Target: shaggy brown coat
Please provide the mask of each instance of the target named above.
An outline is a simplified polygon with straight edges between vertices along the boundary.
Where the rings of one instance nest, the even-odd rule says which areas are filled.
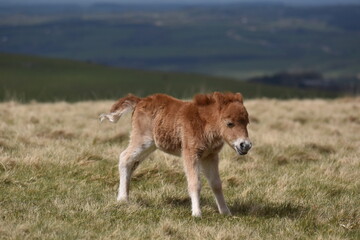
[[[156,149],[178,156],[182,156],[188,183],[188,188],[192,203],[192,216],[201,216],[199,198],[200,192],[199,169],[202,169],[214,193],[220,213],[225,214],[231,214],[224,200],[218,168],[218,154],[225,141],[241,155],[246,154],[252,146],[248,138],[247,126],[249,122],[248,114],[243,104],[243,99],[240,93],[216,93],[206,95],[200,94],[195,96],[192,101],[183,101],[164,94],[157,94],[142,98],[131,95],[120,99],[112,106],[110,114],[100,114],[100,121],[107,119],[115,123],[126,111],[133,111],[132,120],[132,130],[128,147],[120,155],[119,163],[120,181],[118,200],[128,201],[129,185],[131,174],[145,157]]]

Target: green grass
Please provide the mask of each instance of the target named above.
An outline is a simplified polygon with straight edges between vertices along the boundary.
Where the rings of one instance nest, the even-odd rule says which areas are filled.
[[[207,91],[230,91],[234,92],[238,91],[243,93],[245,97],[270,97],[289,98],[318,97],[335,97],[335,93],[316,91],[309,91],[247,83],[226,78],[205,76],[204,75],[164,72],[124,69],[109,67],[88,63],[66,60],[53,59],[29,56],[8,54],[0,53],[0,100],[13,99],[24,101],[28,101],[32,100],[43,101],[65,100],[72,101],[90,99],[100,99],[117,98],[131,92],[138,95],[143,96],[159,92],[167,93],[179,97],[190,97],[195,93]]]
[[[129,204],[120,204],[116,202],[118,182],[117,157],[128,143],[129,115],[115,125],[109,123],[99,124],[96,116],[109,108],[112,102],[98,101],[74,103],[38,103],[20,104],[12,101],[0,104],[0,204],[0,239],[240,239],[360,239],[359,165],[360,153],[358,148],[360,125],[358,118],[360,111],[358,99],[284,101],[264,99],[245,101],[250,117],[249,131],[254,147],[246,157],[239,157],[232,149],[225,147],[221,153],[220,171],[226,200],[234,216],[219,216],[210,188],[204,180],[201,198],[202,218],[198,219],[191,217],[190,202],[187,192],[181,159],[157,151],[141,164],[132,178]]]

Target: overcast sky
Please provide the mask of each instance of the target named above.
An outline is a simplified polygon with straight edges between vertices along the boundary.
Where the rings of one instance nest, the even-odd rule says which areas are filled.
[[[340,4],[351,3],[360,3],[360,0],[0,0],[0,3],[22,3],[26,4],[37,3],[86,3],[84,4],[91,3],[100,2],[105,3],[103,2],[110,3],[108,2],[117,3],[147,3],[149,4],[157,2],[158,3],[204,3],[208,2],[217,3],[243,2],[279,2],[293,4],[309,3],[316,4],[337,4],[342,3]]]

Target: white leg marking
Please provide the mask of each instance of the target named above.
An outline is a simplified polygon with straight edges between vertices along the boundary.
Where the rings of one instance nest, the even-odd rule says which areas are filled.
[[[192,216],[197,217],[201,217],[200,200],[200,192],[198,191],[192,191],[194,192],[190,192],[192,211]]]
[[[120,178],[119,189],[118,194],[117,201],[128,201],[128,195],[130,176],[130,168],[126,166],[127,158],[127,154],[126,150],[120,154],[119,161],[119,170]]]

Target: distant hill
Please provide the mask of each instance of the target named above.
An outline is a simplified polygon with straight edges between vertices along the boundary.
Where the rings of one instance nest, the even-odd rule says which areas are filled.
[[[359,77],[344,77],[340,79],[327,79],[323,77],[320,73],[316,72],[280,72],[272,75],[268,75],[252,78],[248,80],[249,82],[282,86],[293,87],[307,89],[315,89],[331,91],[341,92],[345,93],[349,95],[359,95],[360,91],[360,81]]]
[[[191,97],[194,93],[215,91],[223,91],[242,92],[246,98],[264,97],[279,98],[292,98],[335,97],[339,95],[323,91],[307,91],[283,87],[271,86],[255,83],[251,83],[229,79],[195,74],[174,73],[155,71],[149,71],[130,69],[123,69],[103,66],[91,63],[81,62],[69,60],[53,59],[38,57],[0,53],[0,101],[16,98],[15,99],[23,101],[35,100],[40,101],[52,101],[59,100],[76,101],[80,100],[117,98],[129,93],[133,93],[142,96],[160,92],[170,94],[177,97],[186,98]]]
[[[129,5],[108,3],[85,6],[77,5],[50,5],[10,6],[0,8],[0,52],[23,54],[96,62],[105,65],[128,68],[183,72],[193,72],[216,76],[225,76],[239,79],[243,79],[292,70],[308,70],[320,72],[327,78],[338,78],[346,76],[357,76],[360,72],[360,5],[322,6],[292,6],[281,4],[240,3],[211,5]]]
[[[220,1],[214,0],[182,0],[180,4],[219,4],[219,2],[223,3],[246,3],[250,2],[257,3],[281,3],[285,4],[308,5],[322,5],[339,4],[360,3],[360,0],[319,0],[315,1],[307,0],[251,0],[224,0]],[[71,3],[82,4],[86,4],[108,2],[115,2],[108,0],[50,0],[32,0],[31,3],[28,3],[27,0],[12,0],[10,4],[8,0],[0,0],[0,4],[7,4],[5,5],[14,4],[34,4],[45,3],[52,4],[57,3],[67,4]],[[153,3],[145,0],[121,0],[120,3],[125,4],[146,4],[151,5],[162,4],[166,4],[170,5],[173,4],[179,4],[179,0],[157,0]]]

